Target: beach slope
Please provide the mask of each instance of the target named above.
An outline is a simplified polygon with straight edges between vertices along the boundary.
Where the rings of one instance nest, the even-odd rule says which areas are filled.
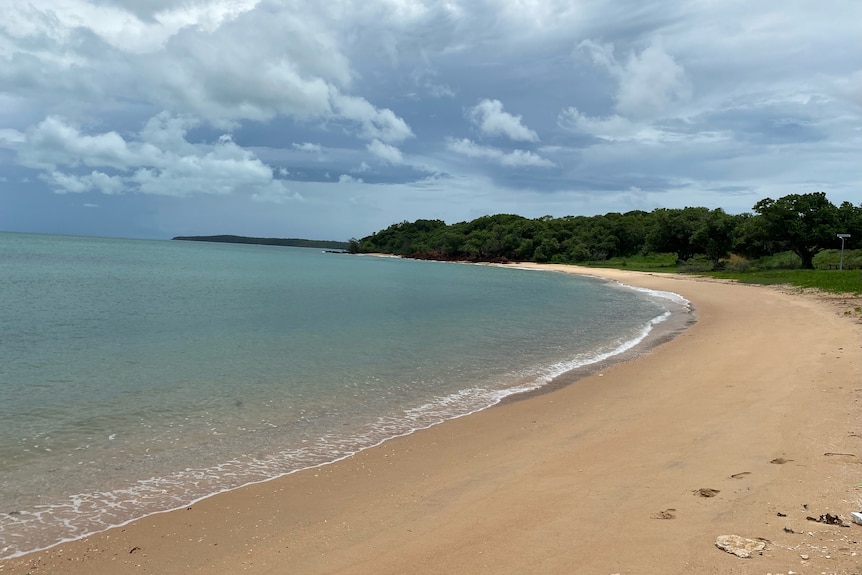
[[[155,516],[49,550],[0,563],[2,574],[156,574],[492,574],[843,573],[862,573],[862,525],[835,525],[809,520],[835,513],[847,523],[862,504],[862,330],[839,309],[816,297],[688,277],[607,270],[584,270],[567,266],[560,269],[602,276],[636,286],[679,293],[693,303],[698,322],[676,338],[628,361],[607,366],[567,386],[503,405],[389,442],[341,462],[209,498],[186,509]],[[718,549],[716,538],[734,534],[766,545],[747,560]]]

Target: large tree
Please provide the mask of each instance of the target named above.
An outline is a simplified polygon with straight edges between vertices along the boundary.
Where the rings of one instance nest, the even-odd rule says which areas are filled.
[[[678,263],[686,261],[698,252],[696,232],[704,226],[709,214],[709,209],[701,207],[687,207],[682,209],[669,209],[661,208],[653,211],[650,231],[647,236],[647,244],[650,251],[663,252],[676,252]]]
[[[813,269],[813,257],[822,250],[835,245],[836,233],[840,233],[839,226],[839,212],[835,205],[831,203],[823,192],[805,194],[792,194],[775,200],[766,198],[756,203],[753,209],[760,217],[760,222],[766,235],[783,244],[799,256],[805,269]]]
[[[838,233],[848,233],[852,235],[846,242],[847,247],[850,248],[857,246],[862,246],[862,204],[856,206],[849,202],[845,201],[838,207],[839,219],[839,228]]]
[[[734,233],[742,218],[726,214],[722,209],[718,208],[705,215],[700,227],[695,230],[692,236],[692,241],[698,253],[702,253],[711,260],[714,270],[719,267],[721,259],[727,257],[730,253],[732,248]]]

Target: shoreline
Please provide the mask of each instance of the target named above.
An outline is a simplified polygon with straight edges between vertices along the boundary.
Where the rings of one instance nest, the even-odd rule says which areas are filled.
[[[668,342],[578,378],[578,385],[563,385],[385,442],[345,460],[210,497],[184,510],[154,515],[90,537],[0,563],[0,573],[110,573],[135,564],[152,573],[274,573],[569,572],[579,565],[587,572],[661,573],[713,568],[722,573],[754,566],[760,572],[799,569],[800,552],[792,553],[775,511],[781,499],[804,498],[812,514],[832,512],[847,517],[862,504],[862,493],[852,484],[853,459],[860,459],[859,418],[859,328],[812,299],[761,288],[623,271],[541,266],[618,281],[638,287],[681,293],[697,307],[700,322]],[[815,533],[802,542],[832,547],[837,536],[856,536],[832,550],[822,570],[850,573],[862,528],[809,524],[785,503],[786,524]],[[771,539],[766,553],[749,564],[714,548],[717,526],[727,526],[730,533]],[[829,394],[787,380],[795,374],[828,389]],[[704,487],[719,489],[715,498],[698,498],[690,492]],[[828,450],[800,449],[815,440],[829,442]],[[740,398],[727,391],[740,385],[740,379],[749,387]],[[662,511],[675,516],[673,522],[652,519]],[[823,470],[829,473],[829,489],[818,485]],[[807,494],[800,487],[819,487],[829,493]],[[764,333],[771,317],[777,337]],[[797,477],[784,481],[787,469],[797,471]],[[788,460],[784,465],[768,463],[778,457]],[[810,552],[810,568],[820,556]]]
[[[594,362],[581,365],[556,376],[550,381],[534,389],[508,395],[498,403],[487,408],[491,409],[504,404],[525,400],[561,389],[575,384],[582,379],[599,373],[619,363],[627,362],[644,355],[651,353],[657,348],[679,336],[698,322],[696,310],[692,302],[673,292],[650,289],[678,297],[681,301],[677,301],[675,297],[651,296],[670,300],[672,309],[668,311],[668,317],[660,322],[651,322],[649,333],[645,337],[629,348]],[[631,286],[618,280],[565,269],[555,269],[546,264],[521,263],[516,265],[508,264],[489,264],[504,267],[516,267],[529,270],[549,271],[574,274],[601,280],[608,284],[615,284],[623,289],[642,290],[635,286]],[[566,269],[574,266],[561,266]]]
[[[576,365],[554,375],[538,375],[526,382],[498,390],[500,397],[487,397],[488,404],[464,406],[465,411],[454,411],[436,420],[422,422],[416,427],[406,427],[400,431],[392,430],[395,434],[380,438],[373,443],[358,446],[355,450],[332,455],[332,459],[320,461],[267,477],[258,478],[226,488],[192,497],[182,504],[176,504],[179,499],[174,498],[173,508],[151,509],[140,515],[121,519],[107,526],[97,527],[94,531],[65,538],[27,550],[0,557],[0,561],[20,558],[47,551],[61,545],[77,541],[112,530],[158,515],[184,509],[207,499],[251,486],[277,480],[294,474],[327,466],[356,455],[368,449],[372,449],[394,439],[405,437],[441,424],[505,404],[524,400],[571,385],[583,378],[615,364],[649,352],[653,348],[673,338],[696,322],[695,314],[689,302],[677,294],[666,292],[649,293],[651,299],[664,300],[667,311],[661,316],[657,316],[644,325],[641,334],[633,339],[621,342],[616,349],[597,352],[595,357],[584,357],[582,362],[573,360]],[[630,291],[651,292],[616,282],[593,276],[591,278],[603,284]],[[562,273],[525,264],[519,268],[544,273]],[[514,267],[491,264],[495,267]],[[21,513],[13,511],[9,516]]]

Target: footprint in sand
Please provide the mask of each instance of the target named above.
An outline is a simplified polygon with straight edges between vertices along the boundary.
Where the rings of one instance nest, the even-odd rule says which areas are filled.
[[[667,509],[659,512],[653,515],[652,518],[657,519],[664,519],[662,520],[675,519],[676,517],[676,509],[672,508]]]
[[[707,498],[715,497],[720,491],[720,490],[709,488],[699,488],[701,489],[694,490],[693,493],[698,496],[702,497]]]

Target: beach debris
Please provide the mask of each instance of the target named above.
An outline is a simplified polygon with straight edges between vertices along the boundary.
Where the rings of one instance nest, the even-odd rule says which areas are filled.
[[[862,525],[862,512],[851,512],[851,518],[853,522],[857,524]]]
[[[809,516],[806,517],[807,520],[831,525],[835,525],[844,526],[843,520],[837,515],[826,513],[827,514],[822,514],[817,518]]]
[[[774,459],[770,461],[771,464],[775,464],[780,465],[793,461],[793,460],[782,458],[784,457],[780,457]]]
[[[766,542],[762,540],[751,539],[742,537],[737,535],[721,535],[716,539],[715,546],[728,553],[741,558],[751,558],[753,553],[762,554],[766,547]]]
[[[734,474],[730,476],[731,478],[738,479],[750,474],[751,474],[751,472],[745,471],[746,472],[742,472]]]
[[[810,559],[809,555],[805,554],[801,554],[800,557],[801,559],[806,561]]]
[[[659,512],[653,515],[652,518],[657,519],[661,519],[665,520],[670,519],[676,519],[676,509],[672,508],[667,509]]]
[[[796,533],[793,529],[788,527],[784,527],[783,530],[787,533],[794,534]]]
[[[142,548],[138,546],[134,546],[129,552],[129,554],[133,554],[138,551],[142,550]]]
[[[825,454],[824,452],[824,456],[844,456],[855,457],[855,454],[849,453],[826,452]]]
[[[779,512],[777,514],[778,517],[787,517],[787,515],[785,513]]]
[[[702,497],[707,498],[715,497],[720,491],[720,490],[709,488],[699,488],[701,489],[694,490],[693,493],[698,496]]]

